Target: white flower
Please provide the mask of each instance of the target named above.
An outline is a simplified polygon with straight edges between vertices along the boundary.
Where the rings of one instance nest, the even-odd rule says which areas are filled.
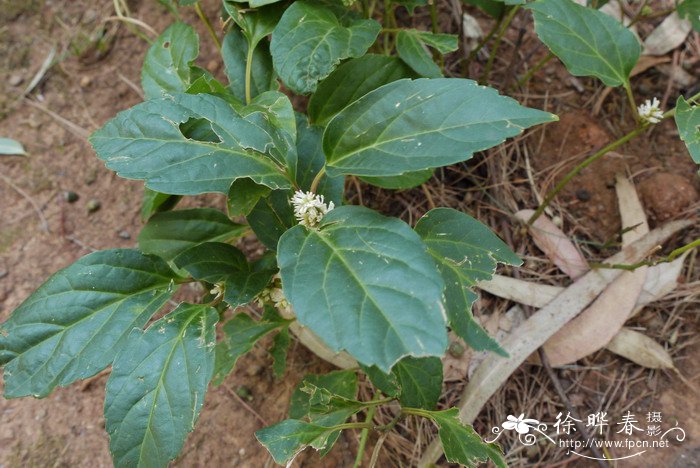
[[[647,99],[646,102],[638,107],[638,112],[640,117],[642,121],[651,124],[655,124],[660,122],[663,118],[664,113],[660,108],[660,102],[656,97],[651,100]]]
[[[284,295],[281,285],[279,273],[273,276],[271,284],[258,294],[255,300],[259,307],[263,307],[267,303],[273,304],[283,317],[288,318],[292,318],[293,315],[291,306]]]
[[[325,204],[323,195],[317,195],[312,192],[304,192],[300,190],[295,192],[291,200],[294,210],[295,216],[301,225],[312,228],[317,226],[325,214],[334,208],[334,202]]]
[[[223,295],[224,291],[224,284],[225,283],[221,282],[220,283],[216,283],[213,288],[213,289],[210,290],[210,294],[218,298],[219,296]]]

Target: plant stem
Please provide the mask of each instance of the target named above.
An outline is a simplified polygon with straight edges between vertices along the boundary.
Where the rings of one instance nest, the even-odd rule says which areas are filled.
[[[544,67],[547,63],[556,56],[551,52],[533,66],[521,79],[516,82],[516,87],[521,87],[531,79],[537,71]]]
[[[497,53],[504,35],[509,26],[516,14],[520,10],[520,5],[514,5],[511,9],[502,24],[491,52],[486,66],[480,80],[483,83],[487,82],[489,78],[495,59]]]
[[[629,80],[628,80],[623,84],[630,106],[631,110],[636,122],[639,122],[639,116],[636,103],[631,87]]]
[[[480,41],[474,49],[472,49],[464,61],[462,66],[464,71],[464,77],[468,76],[469,65],[473,59],[477,56],[478,52],[483,49],[483,48],[490,40],[498,30],[504,19],[502,14],[486,36]]]
[[[321,179],[325,174],[326,170],[324,165],[319,171],[314,178],[310,187],[310,192],[315,193],[320,183]]]
[[[252,63],[253,59],[254,47],[251,46],[250,41],[248,41],[248,48],[246,60],[245,71],[245,95],[246,105],[250,104],[251,100],[251,90],[252,68]]]
[[[590,264],[594,268],[600,268],[619,269],[629,271],[633,271],[642,266],[654,266],[661,263],[669,263],[671,262],[681,255],[697,247],[700,247],[700,238],[672,251],[669,255],[654,261],[645,260],[632,264],[606,264],[608,263]]]
[[[203,11],[199,2],[195,2],[194,7],[197,14],[202,21],[205,25],[209,33],[216,45],[218,49],[221,49],[221,43],[218,38],[210,21]]]
[[[361,465],[367,442],[369,434],[369,428],[363,428],[361,435],[358,449],[355,461],[354,462],[353,468],[359,468]],[[376,410],[376,406],[371,406],[368,411],[365,419],[365,423],[371,424],[375,414]]]
[[[545,209],[570,180],[578,174],[582,170],[610,151],[615,149],[642,133],[651,126],[646,124],[640,126],[617,140],[609,144],[582,162],[573,169],[548,193],[543,201],[527,222],[527,226],[531,226],[538,217],[543,213]],[[675,115],[676,110],[675,108],[668,111],[663,114],[662,121]],[[687,99],[688,102],[693,102],[700,98],[700,92]]]

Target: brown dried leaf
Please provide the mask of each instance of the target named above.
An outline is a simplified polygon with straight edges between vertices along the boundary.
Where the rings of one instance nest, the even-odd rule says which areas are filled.
[[[674,368],[674,364],[670,355],[662,346],[652,339],[643,334],[625,327],[623,327],[607,345],[607,349],[641,366],[653,369],[670,369]]]

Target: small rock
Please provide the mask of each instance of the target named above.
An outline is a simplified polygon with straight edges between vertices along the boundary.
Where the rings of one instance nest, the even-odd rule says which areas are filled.
[[[130,233],[126,230],[121,230],[118,232],[118,236],[121,238],[126,240],[131,239],[131,237]]]
[[[92,80],[90,76],[85,75],[81,77],[79,84],[81,88],[85,88],[89,86]]]
[[[92,213],[98,211],[101,207],[101,203],[99,200],[95,199],[91,199],[87,202],[86,206],[88,213]]]
[[[9,85],[15,87],[21,85],[24,80],[24,79],[21,75],[17,74],[12,74],[14,75],[11,75],[8,81]]]
[[[10,273],[6,270],[0,269],[0,279],[5,278]]]
[[[589,191],[585,189],[577,189],[575,193],[576,197],[579,201],[586,202],[590,200],[591,199],[591,195]]]
[[[247,368],[246,373],[248,376],[253,377],[258,375],[262,373],[264,369],[262,366],[258,365],[251,365],[251,366]]]
[[[72,191],[65,191],[63,194],[64,200],[68,202],[68,203],[72,203],[76,202],[79,198],[79,196],[76,192]]]
[[[465,351],[465,347],[460,343],[458,341],[454,341],[450,343],[448,350],[449,353],[452,357],[457,358],[462,357]]]

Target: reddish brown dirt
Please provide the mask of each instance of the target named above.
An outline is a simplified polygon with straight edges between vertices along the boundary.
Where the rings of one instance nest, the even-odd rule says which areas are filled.
[[[21,140],[30,155],[26,158],[2,157],[0,171],[12,184],[0,179],[0,320],[6,319],[12,310],[52,273],[94,249],[134,246],[141,222],[138,216],[142,184],[119,179],[98,161],[81,133],[93,131],[117,112],[141,101],[131,84],[138,86],[140,66],[147,46],[123,25],[110,24],[107,31],[114,36],[106,48],[91,46],[88,39],[106,17],[113,15],[110,2],[31,0],[24,2],[0,1],[0,134]],[[289,394],[302,375],[329,369],[299,345],[291,350],[287,379],[277,382],[272,375],[266,350],[261,346],[244,358],[223,386],[210,390],[199,422],[175,466],[263,466],[270,458],[252,436],[262,425],[258,416],[270,424],[284,418]],[[620,148],[624,157],[608,156],[582,173],[557,199],[575,218],[577,233],[601,243],[619,234],[619,215],[610,182],[618,171],[632,173],[653,221],[686,215],[698,206],[696,169],[669,122],[654,130],[649,139]],[[80,382],[45,399],[0,400],[0,467],[39,466],[97,467],[111,465],[102,412],[106,375],[82,390]],[[539,150],[530,157],[538,187],[550,188],[571,166],[624,131],[609,122],[619,120],[620,97],[612,94],[603,108],[615,118],[587,118],[591,104],[571,90],[571,79],[555,60],[536,75],[544,85],[532,93],[569,93],[547,101],[549,109],[560,114],[563,120],[534,135]],[[678,379],[670,376],[660,380],[669,387],[656,402],[693,432],[687,442],[647,466],[691,466],[687,460],[696,460],[700,428],[690,426],[696,418],[698,401]],[[55,44],[61,59],[32,94],[41,98],[40,105],[55,114],[51,115],[16,99]],[[329,457],[321,462],[312,456],[303,459],[305,466],[351,466],[356,440],[352,433],[341,440]],[[173,19],[155,1],[130,1],[133,14],[161,32]],[[221,73],[215,48],[199,25],[202,41],[200,65]],[[233,394],[241,385],[251,389],[250,411]],[[679,366],[682,373],[692,379],[699,372],[692,359]],[[645,85],[650,97],[665,92],[658,81]],[[212,0],[203,2],[210,17],[215,17],[220,1]],[[62,199],[64,190],[77,192],[80,200],[71,204]],[[101,209],[89,215],[86,204],[93,199],[101,202]],[[202,206],[222,200],[200,197],[191,203]],[[49,225],[46,233],[32,203],[36,204]],[[505,401],[501,411],[516,412],[512,401]],[[199,24],[190,10],[183,20]],[[697,346],[684,355],[697,356]],[[599,91],[599,84],[588,85],[591,91]]]

